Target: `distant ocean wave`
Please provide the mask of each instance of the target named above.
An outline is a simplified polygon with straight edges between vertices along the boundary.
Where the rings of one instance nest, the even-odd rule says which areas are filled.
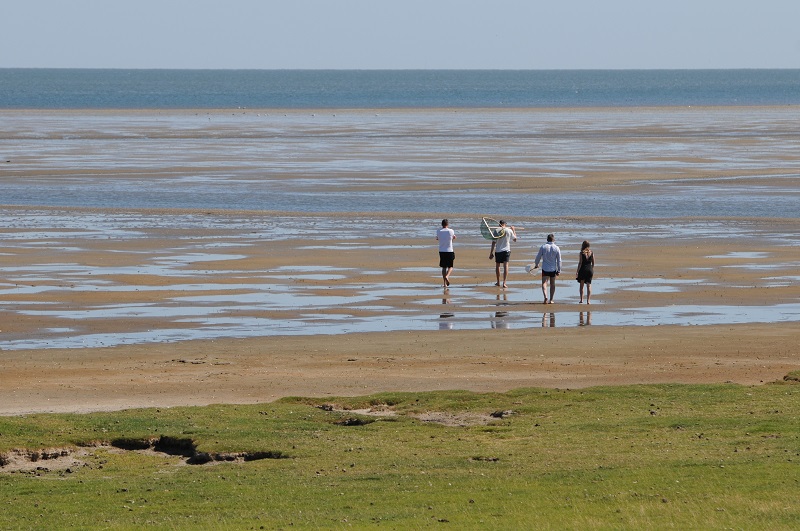
[[[548,71],[464,70],[143,70],[86,69],[0,69],[0,109],[171,109],[254,108],[277,109],[328,108],[497,108],[689,106],[800,105],[800,70],[552,70]]]

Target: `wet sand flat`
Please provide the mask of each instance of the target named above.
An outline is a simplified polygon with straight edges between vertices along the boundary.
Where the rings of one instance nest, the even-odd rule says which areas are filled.
[[[389,113],[390,125],[365,112],[353,113],[344,125],[297,112],[280,119],[279,132],[270,137],[262,116],[209,117],[177,112],[164,117],[145,112],[2,113],[4,158],[0,173],[3,189],[27,205],[0,207],[0,414],[266,401],[289,395],[351,395],[393,390],[467,389],[490,392],[525,386],[570,387],[661,382],[769,383],[800,367],[796,343],[800,333],[800,219],[795,211],[800,157],[791,115],[772,109],[683,110],[494,112]],[[488,244],[477,231],[481,215],[503,216],[522,229],[513,248],[508,290],[496,289]],[[547,232],[554,232],[565,256],[555,304],[543,306],[538,277],[524,273]],[[445,215],[456,232],[456,267],[449,290],[442,289],[434,232]],[[579,304],[574,274],[581,240],[589,239],[598,259],[592,305]],[[367,208],[408,197],[418,210],[372,211]],[[287,210],[230,208],[248,198],[287,206]],[[170,206],[138,207],[137,194],[147,190]],[[693,208],[709,214],[686,216],[675,210],[694,201]],[[198,196],[220,200],[225,208],[192,203]],[[442,210],[427,210],[430,198],[442,198]],[[520,137],[518,127],[549,124]],[[470,140],[471,128],[496,128]],[[116,198],[130,201],[129,205],[96,204]],[[579,203],[574,212],[558,206]]]

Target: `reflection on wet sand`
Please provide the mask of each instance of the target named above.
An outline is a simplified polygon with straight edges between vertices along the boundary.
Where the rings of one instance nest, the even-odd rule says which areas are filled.
[[[589,311],[585,312],[579,312],[579,326],[586,326],[591,325],[591,313],[592,312]]]
[[[454,322],[450,319],[454,317],[454,314],[449,312],[445,312],[440,314],[439,319],[439,330],[446,330],[454,328]],[[442,304],[445,305],[451,304],[451,300],[449,296],[449,291],[446,287],[444,290],[445,293],[442,299]]]
[[[496,311],[494,317],[490,320],[491,328],[496,329],[510,329],[510,323],[505,319],[508,315],[508,312],[504,311]]]
[[[556,312],[546,312],[543,313],[541,322],[543,327],[556,327]]]
[[[454,313],[448,312],[444,312],[439,314],[439,330],[448,330],[454,328],[454,323],[451,319],[454,317]],[[442,299],[442,304],[446,305],[451,303],[451,300],[446,297]]]

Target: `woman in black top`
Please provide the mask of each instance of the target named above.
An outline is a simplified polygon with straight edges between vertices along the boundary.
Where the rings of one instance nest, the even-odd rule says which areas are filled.
[[[584,284],[586,287],[586,303],[589,304],[591,296],[591,286],[593,275],[593,269],[595,262],[592,250],[588,241],[583,241],[579,258],[576,279],[579,283],[580,303],[583,303]]]

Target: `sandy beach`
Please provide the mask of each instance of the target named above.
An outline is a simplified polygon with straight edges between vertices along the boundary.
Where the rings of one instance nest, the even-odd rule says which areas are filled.
[[[531,386],[561,388],[667,382],[765,384],[800,369],[800,283],[797,272],[800,218],[731,216],[647,218],[607,215],[515,215],[511,222],[525,228],[513,248],[508,290],[494,287],[494,268],[476,225],[481,216],[468,209],[446,212],[457,235],[456,266],[449,291],[442,288],[434,233],[443,214],[423,212],[288,212],[222,209],[64,207],[45,205],[0,207],[5,221],[0,229],[0,415],[272,401],[290,395],[327,396],[448,389],[499,391]],[[542,167],[575,165],[569,177],[524,178],[526,171],[504,177],[505,188],[529,198],[617,190],[626,197],[652,194],[655,186],[680,178],[681,186],[720,186],[729,179],[775,197],[795,188],[798,152],[766,146],[747,132],[723,140],[732,154],[743,148],[765,154],[760,167],[747,166],[748,181],[735,163],[709,164],[711,149],[695,158],[680,152],[680,169],[613,171],[616,160],[582,169],[593,152],[562,159],[545,149],[529,157]],[[4,155],[0,178],[9,189],[65,179],[102,185],[126,178],[157,182],[166,175],[221,171],[219,167],[199,170],[183,160],[160,162],[156,169],[118,168],[81,162],[100,155],[82,152],[66,164],[62,157]],[[543,306],[538,277],[523,272],[548,232],[554,232],[564,254],[564,273],[559,280],[555,304]],[[589,238],[598,260],[592,305],[579,304],[574,273],[581,240]],[[634,156],[640,140],[668,145],[674,132],[652,125],[636,125],[634,134],[619,134],[595,148],[597,158],[608,142],[616,145],[621,158]],[[385,175],[373,167],[362,183],[343,179],[322,184],[338,194],[380,192]],[[434,182],[411,177],[394,179],[392,192],[436,191]],[[491,196],[496,186],[476,171],[463,177],[472,193]],[[288,170],[268,177],[275,182],[296,177]],[[500,168],[508,161],[499,153],[490,163]],[[707,140],[717,134],[710,130],[691,133]],[[775,126],[784,139],[786,123],[776,119]],[[30,133],[19,132],[20,153]],[[319,182],[294,183],[312,190]],[[183,155],[201,161],[202,153]]]
[[[0,395],[0,411],[4,416],[37,412],[82,412],[146,407],[267,402],[286,396],[354,396],[389,391],[419,391],[453,389],[499,392],[521,387],[578,388],[590,386],[656,383],[733,383],[756,385],[781,380],[788,372],[798,370],[796,343],[800,327],[796,323],[775,325],[628,328],[602,327],[574,329],[553,329],[535,337],[528,331],[504,331],[501,338],[496,331],[375,333],[335,337],[321,336],[190,342],[80,351],[66,350],[4,353],[4,372]]]

